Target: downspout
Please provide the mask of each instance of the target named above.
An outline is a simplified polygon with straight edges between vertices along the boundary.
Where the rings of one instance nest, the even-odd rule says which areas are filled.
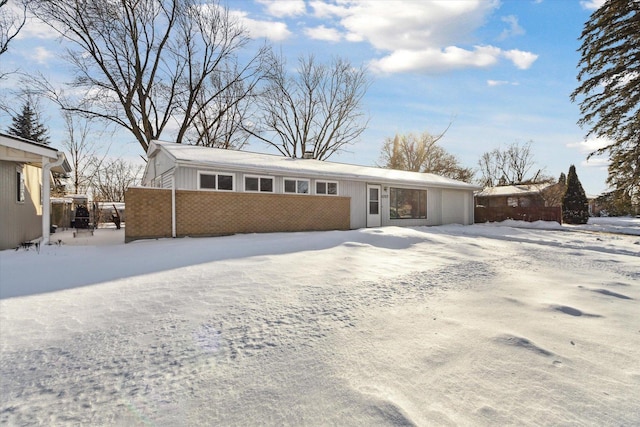
[[[57,160],[49,163],[49,157],[43,157],[42,164],[42,209],[42,244],[45,245],[49,244],[50,238],[50,182],[51,168],[62,165],[65,159],[64,154],[59,152],[57,155]]]
[[[172,237],[175,238],[176,236],[176,192],[175,175],[172,175],[172,195],[171,204],[172,202],[171,209]]]

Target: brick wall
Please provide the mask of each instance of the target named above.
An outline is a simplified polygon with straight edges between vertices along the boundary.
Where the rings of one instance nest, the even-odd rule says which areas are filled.
[[[176,233],[177,237],[192,236],[210,236],[243,233],[336,230],[350,229],[350,199],[346,197],[337,197],[301,195],[267,194],[181,190],[176,190]],[[127,209],[127,221],[125,229],[125,242],[146,238],[171,237],[171,190],[150,188],[129,188],[124,196]]]
[[[511,207],[507,206],[499,207],[494,207],[476,206],[474,213],[475,223],[494,222],[500,222],[509,219],[532,222],[540,220],[545,221],[555,221],[562,224],[562,213],[560,207]]]

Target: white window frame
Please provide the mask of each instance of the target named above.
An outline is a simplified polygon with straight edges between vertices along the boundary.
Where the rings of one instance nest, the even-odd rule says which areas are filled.
[[[339,183],[336,181],[320,180],[316,180],[314,190],[316,195],[331,196],[338,196],[339,194]],[[336,186],[336,193],[331,195],[328,191],[328,185],[330,184],[335,184]],[[317,185],[319,184],[325,184],[326,193],[318,193],[317,190]]]
[[[310,180],[308,179],[301,178],[285,177],[283,180],[283,193],[286,194],[311,194],[312,189]],[[296,183],[296,191],[294,192],[287,192],[286,189],[286,181],[295,181]],[[305,193],[298,192],[298,182],[306,182],[307,184],[308,191]]]
[[[208,171],[197,171],[197,189],[205,191],[213,191],[230,192],[235,191],[236,185],[236,177],[235,173],[226,172]],[[210,188],[201,188],[201,176],[203,175],[215,176],[215,183],[216,189]],[[219,189],[219,175],[229,176],[233,177],[232,178],[232,189],[228,190],[229,189]]]
[[[255,175],[244,175],[243,178],[243,184],[244,190],[245,192],[256,193],[274,193],[275,191],[275,177],[273,176]],[[257,178],[258,180],[258,190],[248,190],[246,187],[246,178]],[[263,179],[270,179],[272,182],[272,187],[271,191],[262,191],[261,188],[261,180]]]
[[[21,204],[25,203],[26,193],[25,185],[24,168],[21,166],[16,166],[16,198],[16,202]]]

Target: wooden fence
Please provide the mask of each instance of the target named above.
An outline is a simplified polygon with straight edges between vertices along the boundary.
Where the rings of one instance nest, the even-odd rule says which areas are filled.
[[[493,222],[499,222],[510,219],[532,222],[540,220],[545,221],[554,221],[562,224],[562,212],[561,207],[498,207],[492,207],[476,206],[474,211],[476,223]]]

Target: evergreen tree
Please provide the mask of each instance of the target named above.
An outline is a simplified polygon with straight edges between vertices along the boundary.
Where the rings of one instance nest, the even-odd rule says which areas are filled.
[[[567,177],[567,184],[566,191],[562,200],[562,210],[563,222],[570,224],[587,224],[589,216],[588,201],[584,190],[578,178],[576,171],[575,166],[571,164]]]
[[[48,145],[50,141],[48,134],[48,129],[39,121],[37,111],[32,106],[30,101],[27,101],[23,106],[21,113],[12,118],[12,125],[6,130],[9,134],[13,135],[42,144]]]
[[[640,119],[640,23],[640,0],[608,0],[593,13],[585,24],[580,38],[582,44],[579,50],[581,57],[578,76],[579,87],[570,95],[573,102],[579,99],[581,117],[578,123],[588,128],[588,136],[604,137],[611,141],[609,145],[590,154],[609,154],[611,161],[608,172],[607,183],[616,190],[612,194],[625,194],[637,203],[640,198]]]
[[[558,182],[558,184],[566,185],[567,178],[565,174],[562,172],[559,177]]]

